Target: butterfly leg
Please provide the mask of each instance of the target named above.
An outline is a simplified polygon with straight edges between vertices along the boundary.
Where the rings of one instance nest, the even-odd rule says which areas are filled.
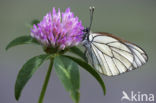
[[[84,56],[87,63],[88,63],[87,54],[87,50],[85,48]]]

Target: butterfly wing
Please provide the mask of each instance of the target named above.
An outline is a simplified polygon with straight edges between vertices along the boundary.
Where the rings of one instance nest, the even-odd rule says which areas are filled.
[[[131,51],[134,57],[134,61],[133,64],[134,68],[137,68],[141,66],[147,62],[148,58],[148,57],[145,51],[135,44],[129,43],[130,42],[125,42],[125,43],[127,46]]]
[[[92,61],[91,62],[92,64],[99,72],[108,76],[111,76],[118,75],[125,72],[139,67],[145,63],[147,62],[147,56],[143,50],[137,46],[133,44],[121,39],[116,37],[111,34],[107,33],[91,33],[89,36],[89,40],[88,42],[89,48],[87,48],[88,52],[87,54],[89,55]]]

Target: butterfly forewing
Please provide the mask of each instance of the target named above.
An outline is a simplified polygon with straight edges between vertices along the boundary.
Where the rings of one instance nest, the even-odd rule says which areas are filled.
[[[87,52],[91,59],[91,62],[92,64],[99,72],[108,76],[111,76],[118,75],[127,71],[137,68],[146,63],[148,58],[147,57],[146,53],[139,47],[134,44],[131,43],[114,36],[114,35],[107,33],[102,32],[100,33],[90,33],[88,42],[87,47]]]

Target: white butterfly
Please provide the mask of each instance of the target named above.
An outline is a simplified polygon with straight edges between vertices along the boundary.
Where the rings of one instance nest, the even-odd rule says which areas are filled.
[[[92,33],[90,32],[90,28],[92,23],[94,7],[90,9],[91,11],[91,20],[90,27],[87,29],[85,29],[86,34],[85,35],[83,41],[83,45],[85,46],[86,50],[86,54],[93,67],[96,68],[97,71],[105,75],[109,76],[113,76],[118,75],[127,71],[135,69],[141,66],[146,63],[148,59],[147,55],[143,49],[134,44],[119,38],[109,33],[102,32]]]

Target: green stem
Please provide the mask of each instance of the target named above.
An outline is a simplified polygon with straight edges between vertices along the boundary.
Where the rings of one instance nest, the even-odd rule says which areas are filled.
[[[42,89],[41,94],[40,92],[40,96],[38,102],[39,103],[43,103],[44,98],[46,90],[50,77],[52,69],[53,63],[53,57],[50,61],[50,63],[47,74],[46,75]]]

